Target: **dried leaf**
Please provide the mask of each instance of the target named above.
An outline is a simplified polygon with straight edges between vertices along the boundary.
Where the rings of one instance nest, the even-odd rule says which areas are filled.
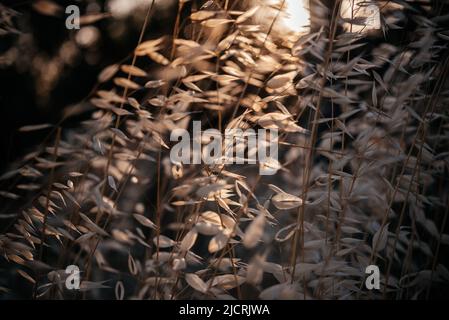
[[[190,15],[190,19],[193,21],[199,21],[207,19],[213,17],[216,13],[217,12],[213,11],[200,10]]]
[[[168,248],[174,246],[176,242],[169,238],[163,235],[160,235],[158,239],[158,237],[154,237],[153,239],[153,243],[160,248]]]
[[[133,214],[134,218],[142,225],[146,227],[152,228],[153,229],[157,229],[157,227],[151,220],[140,214]]]
[[[63,8],[58,4],[52,1],[48,0],[39,0],[33,3],[33,5],[34,10],[35,10],[41,14],[49,16],[58,16],[63,12]]]
[[[161,80],[151,80],[153,81],[148,81],[145,85],[146,88],[157,88],[163,86],[165,83],[165,81]]]
[[[41,124],[37,125],[34,125],[24,126],[20,128],[19,129],[20,132],[27,132],[40,130],[49,128],[53,126],[54,125],[48,124]]]
[[[236,20],[236,23],[239,24],[244,22],[254,15],[260,8],[260,6],[255,6],[243,14],[239,16]]]
[[[195,244],[198,234],[197,230],[194,228],[193,228],[185,235],[180,245],[180,250],[185,252],[186,251],[190,250],[193,246]]]
[[[211,28],[215,28],[219,26],[233,22],[235,20],[225,19],[208,19],[210,20],[206,20],[201,23],[203,26]]]
[[[209,252],[212,253],[216,252],[224,248],[228,242],[229,236],[227,235],[222,231],[221,231],[213,237],[210,241],[208,247]]]
[[[115,64],[113,64],[103,69],[98,76],[97,80],[99,81],[97,82],[103,83],[112,79],[119,69],[119,65]]]
[[[271,199],[275,207],[282,210],[286,210],[296,208],[302,205],[303,201],[299,197],[286,193],[279,193],[274,196]]]
[[[128,256],[128,268],[130,272],[132,275],[136,275],[138,274],[138,270],[137,265],[134,259],[130,253]]]
[[[92,231],[100,235],[104,236],[108,236],[107,232],[100,227],[90,219],[84,214],[81,212],[79,212],[80,217],[86,222],[88,228]]]
[[[163,41],[163,38],[157,38],[159,39],[149,40],[145,41],[140,44],[135,50],[135,54],[138,56],[142,56],[146,55],[151,52],[157,51],[159,47],[160,43],[161,45]]]
[[[267,82],[267,86],[273,89],[276,89],[284,86],[292,80],[292,77],[288,75],[277,75],[272,78]]]
[[[123,300],[124,298],[124,293],[125,295],[124,289],[125,291],[124,286],[122,281],[117,281],[115,288],[115,296],[117,300]]]
[[[118,191],[115,180],[112,176],[109,175],[108,178],[108,183],[111,188],[116,192],[118,192]]]
[[[129,75],[139,77],[143,77],[147,76],[147,73],[143,70],[135,66],[131,65],[122,65],[121,68],[121,70]]]
[[[35,284],[36,282],[29,274],[22,270],[18,269],[17,272],[19,274],[24,278],[31,282],[31,283]]]
[[[149,52],[148,55],[151,59],[157,63],[164,65],[168,65],[170,62],[169,60],[162,55],[156,52]]]
[[[137,90],[140,88],[140,85],[132,81],[125,78],[119,77],[118,78],[114,78],[114,83],[118,86],[122,87],[126,89],[130,89]]]
[[[386,224],[384,227],[380,227],[378,231],[374,234],[372,242],[372,246],[373,250],[376,250],[376,252],[382,251],[385,247],[387,243],[388,237],[388,225],[390,224]]]
[[[208,291],[208,287],[206,283],[197,275],[192,273],[188,273],[185,275],[185,279],[188,284],[193,288],[198,291],[202,293],[206,293]]]
[[[227,275],[222,275],[214,277],[212,281],[212,287],[220,287],[225,290],[229,290],[241,285],[245,282],[245,278],[244,277],[232,274],[225,274]]]
[[[244,236],[243,241],[244,246],[248,248],[252,248],[256,246],[258,242],[262,237],[264,231],[265,221],[266,221],[264,213],[260,213],[251,223],[248,227],[246,231]]]

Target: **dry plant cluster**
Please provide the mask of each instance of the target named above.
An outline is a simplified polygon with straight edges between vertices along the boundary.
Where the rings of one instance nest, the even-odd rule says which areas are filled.
[[[444,1],[375,1],[381,12],[381,31],[351,32],[351,25],[363,25],[363,18],[343,19],[339,13],[340,0],[327,5],[311,0],[312,29],[299,37],[275,25],[283,10],[283,2],[268,6],[261,1],[180,1],[172,35],[148,40],[144,34],[154,9],[150,2],[139,42],[129,61],[107,67],[98,77],[97,89],[89,101],[96,109],[77,129],[52,128],[52,140],[25,157],[16,168],[2,175],[3,214],[10,214],[7,226],[0,235],[0,252],[10,268],[4,274],[16,272],[25,283],[29,296],[40,299],[83,298],[155,299],[420,299],[432,297],[448,287],[447,248],[449,241],[446,224],[449,205],[447,176],[449,161],[448,85],[448,18]],[[176,128],[191,129],[192,120],[202,120],[203,129],[275,128],[279,130],[279,159],[268,164],[280,170],[274,176],[259,176],[258,165],[183,165],[170,163],[170,132]],[[65,267],[78,264],[82,272],[81,290],[74,292],[64,288]],[[381,269],[381,290],[366,290],[366,266],[375,264]],[[46,125],[22,127],[23,132],[45,129]],[[0,287],[3,295],[14,293],[14,287]],[[397,42],[389,41],[391,31],[402,36]]]

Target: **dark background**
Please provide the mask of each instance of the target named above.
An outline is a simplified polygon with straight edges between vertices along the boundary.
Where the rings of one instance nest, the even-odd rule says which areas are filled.
[[[57,124],[63,117],[63,113],[66,107],[78,103],[87,97],[95,86],[98,75],[104,67],[118,62],[128,57],[137,43],[142,22],[136,16],[145,16],[145,8],[134,16],[130,16],[119,19],[114,18],[105,18],[90,25],[98,29],[100,37],[95,44],[87,48],[79,46],[76,41],[77,30],[68,30],[65,26],[66,15],[63,11],[57,16],[44,15],[33,8],[33,1],[14,1],[0,1],[0,3],[15,11],[16,15],[11,20],[17,32],[0,35],[0,108],[1,112],[0,127],[0,149],[2,154],[0,160],[0,172],[4,172],[10,164],[45,141],[51,129],[29,132],[18,132],[21,126],[45,123]],[[37,58],[51,60],[56,59],[61,48],[69,43],[76,46],[77,53],[73,63],[63,65],[51,89],[44,94],[36,89],[41,77],[45,75],[45,71],[38,76],[34,67],[39,67]],[[155,6],[145,38],[154,38],[170,33],[176,14],[176,8],[170,7],[162,9]],[[82,119],[87,117],[89,113],[72,116],[63,122],[64,127],[76,127]],[[78,1],[82,16],[86,11],[88,3],[97,3],[102,12],[106,12],[105,1]],[[14,61],[7,63],[1,58],[18,44],[21,48]],[[125,31],[122,36],[114,36],[111,32],[111,28],[123,28]],[[75,1],[60,1],[55,1],[63,8]],[[27,66],[23,60],[30,62]],[[24,38],[28,39],[24,45]]]

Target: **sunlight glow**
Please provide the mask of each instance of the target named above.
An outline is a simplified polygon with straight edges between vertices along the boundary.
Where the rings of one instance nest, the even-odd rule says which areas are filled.
[[[109,0],[107,4],[109,10],[115,18],[116,17],[123,18],[127,16],[132,14],[136,10],[148,7],[151,4],[152,0]],[[173,0],[156,0],[154,5],[161,7],[167,7],[171,4]]]
[[[309,0],[285,0],[285,13],[282,18],[282,24],[286,27],[292,31],[297,32],[304,33],[309,32],[310,28],[310,23]]]

